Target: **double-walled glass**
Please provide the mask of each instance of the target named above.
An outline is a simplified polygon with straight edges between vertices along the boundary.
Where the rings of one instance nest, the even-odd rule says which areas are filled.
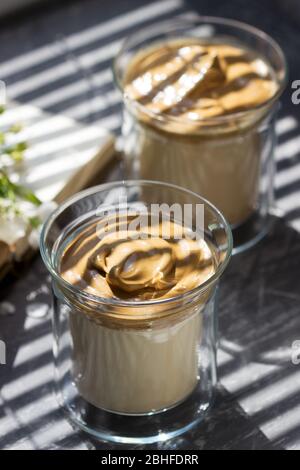
[[[216,298],[218,281],[230,258],[232,247],[231,229],[221,213],[206,200],[191,192],[168,184],[144,181],[110,183],[84,191],[63,204],[50,218],[43,228],[41,239],[41,251],[43,259],[52,277],[54,308],[53,320],[54,340],[55,382],[59,401],[72,421],[85,431],[101,439],[127,443],[148,443],[165,440],[180,434],[196,425],[211,405],[217,380],[216,359]],[[202,208],[203,234],[213,253],[215,265],[214,275],[197,288],[173,298],[144,301],[129,301],[94,296],[66,282],[60,275],[60,262],[64,249],[86,224],[97,221],[101,214],[109,215],[115,211],[134,210],[139,207],[151,211],[152,204],[188,205]],[[196,212],[192,211],[190,221],[194,229]]]
[[[274,204],[273,189],[275,130],[275,121],[278,108],[278,100],[286,84],[286,63],[281,49],[269,36],[255,28],[239,22],[221,18],[202,17],[192,20],[175,20],[162,23],[135,33],[125,41],[114,63],[115,82],[122,92],[124,106],[123,137],[127,176],[131,178],[143,178],[173,183],[202,195],[214,204],[224,215],[229,222],[233,230],[235,252],[241,251],[257,242],[267,232],[270,222],[270,213]],[[250,49],[269,64],[273,71],[278,88],[274,96],[262,104],[239,112],[190,121],[177,116],[162,114],[153,111],[128,97],[124,88],[124,81],[133,59],[143,51],[150,50],[154,46],[177,40],[189,40],[195,38],[204,44],[229,44]]]

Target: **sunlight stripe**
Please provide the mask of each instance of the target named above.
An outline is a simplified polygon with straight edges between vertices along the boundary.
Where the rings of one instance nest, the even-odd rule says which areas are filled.
[[[276,379],[272,378],[272,383],[262,388],[257,392],[249,394],[241,399],[239,401],[247,413],[249,413],[251,416],[260,412],[267,408],[268,408],[286,400],[294,394],[300,392],[300,371],[295,368],[293,373],[282,379],[279,375]]]
[[[52,343],[53,337],[52,333],[49,333],[29,342],[22,345],[18,350],[14,363],[14,367],[19,366],[29,361],[38,359],[40,355],[52,351]]]
[[[73,48],[85,46],[93,41],[101,39],[113,34],[118,33],[126,29],[144,22],[147,19],[151,19],[173,11],[183,6],[183,0],[166,0],[162,1],[154,2],[149,5],[134,9],[134,10],[114,18],[82,31],[71,34],[68,38],[68,44]],[[54,43],[20,55],[16,58],[11,59],[1,64],[1,77],[4,79],[11,75],[34,66],[38,65],[61,55],[61,49],[58,43]]]
[[[286,411],[282,409],[274,418],[270,418],[269,420],[265,420],[261,426],[261,428],[268,438],[273,440],[278,438],[283,437],[291,430],[295,428],[300,428],[300,406],[299,404],[287,410]]]
[[[250,363],[245,366],[233,371],[226,374],[221,378],[221,382],[230,393],[236,393],[243,388],[249,386],[255,381],[257,381],[279,370],[280,366],[276,365]]]
[[[13,400],[23,395],[24,393],[33,392],[35,388],[45,385],[49,381],[53,379],[53,363],[35,369],[35,370],[25,374],[21,378],[17,378],[3,385],[2,390],[2,395],[5,401],[10,402],[8,401]]]
[[[288,140],[288,141],[278,145],[276,148],[275,155],[277,160],[281,160],[287,158],[291,158],[300,153],[300,135],[297,136]]]
[[[31,104],[45,109],[46,108],[60,103],[65,100],[81,95],[87,94],[89,92],[93,92],[96,88],[98,93],[100,88],[108,84],[112,83],[113,78],[111,69],[109,67],[103,71],[99,73],[92,74],[91,79],[91,84],[88,78],[81,78],[69,84],[51,91],[46,94],[32,100],[31,99]]]
[[[299,182],[299,191],[300,189],[300,183],[299,179],[300,171],[300,162],[299,164],[291,165],[290,167],[280,171],[276,173],[275,180],[275,187],[278,189],[282,188],[285,186],[290,184]]]
[[[279,137],[280,136],[289,132],[297,128],[299,125],[298,121],[292,116],[287,116],[277,120],[276,125],[276,133]]]

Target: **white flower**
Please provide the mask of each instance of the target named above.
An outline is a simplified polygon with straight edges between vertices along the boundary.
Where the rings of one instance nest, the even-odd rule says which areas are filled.
[[[8,245],[12,245],[16,243],[20,239],[24,237],[27,233],[28,229],[28,222],[22,217],[16,215],[13,217],[5,218],[1,218],[0,229],[0,240],[8,244]]]
[[[17,201],[16,206],[18,213],[12,212],[6,217],[1,217],[0,230],[0,240],[10,245],[14,244],[19,240],[27,236],[29,245],[34,248],[37,249],[39,245],[39,238],[41,227],[45,221],[55,209],[58,205],[54,202],[50,202],[42,203],[39,207],[27,201]],[[40,226],[33,229],[29,220],[35,218],[40,222]]]

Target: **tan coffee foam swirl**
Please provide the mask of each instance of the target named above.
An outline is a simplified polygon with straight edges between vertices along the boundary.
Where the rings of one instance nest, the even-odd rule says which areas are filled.
[[[125,79],[125,93],[132,101],[136,101],[150,111],[168,116],[175,116],[192,121],[227,115],[239,111],[248,110],[266,102],[273,97],[278,89],[278,85],[271,68],[264,60],[252,51],[242,47],[224,44],[202,44],[194,40],[182,39],[154,46],[137,54],[129,65]]]
[[[173,235],[182,231],[182,227],[173,222],[162,222],[159,226],[143,228],[143,240],[140,232],[120,230],[109,233],[100,233],[96,231],[95,225],[86,229],[66,248],[61,261],[61,269],[62,277],[71,284],[75,285],[88,292],[101,297],[129,300],[145,300],[171,298],[198,287],[214,274],[215,269],[212,253],[205,240],[195,240],[186,236],[182,239],[176,239]],[[172,235],[167,239],[163,239],[160,235],[164,232]]]

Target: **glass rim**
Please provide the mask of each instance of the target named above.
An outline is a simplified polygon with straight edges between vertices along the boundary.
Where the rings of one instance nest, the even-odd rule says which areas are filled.
[[[259,38],[269,44],[276,53],[281,62],[284,73],[280,80],[278,89],[274,95],[266,101],[247,110],[233,112],[223,116],[218,116],[210,118],[199,118],[193,121],[193,123],[202,123],[206,124],[217,123],[223,124],[229,122],[234,118],[241,119],[253,112],[259,111],[272,106],[281,96],[288,82],[288,66],[284,52],[278,43],[268,34],[256,27],[248,24],[241,21],[222,17],[196,15],[192,18],[177,18],[168,20],[149,26],[129,35],[124,39],[119,51],[113,60],[112,69],[115,84],[122,94],[124,100],[128,100],[133,107],[155,120],[163,122],[165,121],[179,124],[191,122],[187,119],[183,119],[175,116],[165,116],[150,110],[145,106],[138,103],[138,102],[127,97],[124,92],[124,87],[117,70],[117,64],[131,41],[142,33],[149,32],[154,29],[160,27],[174,27],[173,31],[176,32],[176,26],[189,25],[193,24],[205,26],[209,24],[224,25],[230,27],[249,33],[254,37]],[[172,28],[167,31],[172,33]]]
[[[149,180],[121,180],[119,181],[104,183],[82,191],[69,198],[63,203],[51,214],[43,225],[40,237],[40,251],[42,259],[47,269],[54,280],[64,287],[67,291],[100,305],[107,305],[111,307],[148,307],[167,304],[184,300],[206,291],[210,287],[216,283],[226,268],[232,255],[233,245],[233,241],[232,232],[229,224],[221,212],[211,203],[206,199],[196,193],[189,190],[173,184]],[[85,197],[101,192],[119,187],[130,187],[139,185],[146,186],[158,186],[175,190],[188,195],[195,197],[203,204],[208,206],[221,222],[223,224],[227,239],[226,257],[220,263],[215,272],[210,278],[200,285],[188,291],[173,297],[162,299],[158,299],[139,301],[128,301],[112,298],[107,298],[88,293],[64,280],[54,265],[52,255],[48,250],[46,241],[49,231],[57,218],[62,212],[73,204]]]

